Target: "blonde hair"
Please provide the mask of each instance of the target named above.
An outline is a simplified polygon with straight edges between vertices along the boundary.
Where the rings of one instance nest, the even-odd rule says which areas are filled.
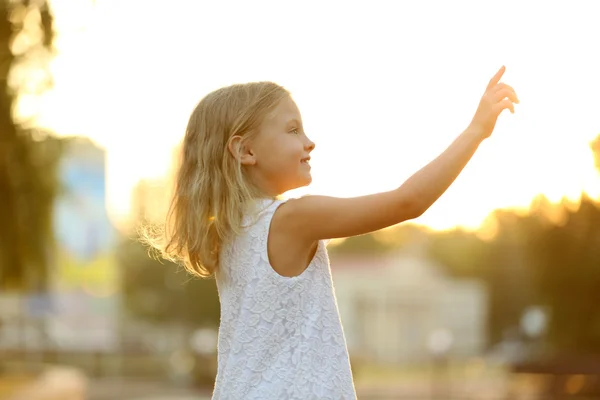
[[[157,249],[164,258],[182,264],[192,274],[201,277],[211,277],[219,267],[219,253],[222,243],[241,230],[243,214],[254,198],[263,196],[249,180],[239,161],[229,152],[228,143],[234,135],[241,136],[244,142],[256,134],[263,120],[290,92],[273,82],[254,82],[234,85],[216,90],[202,99],[191,114],[186,130],[173,195],[164,227],[145,227],[142,234],[142,241]]]

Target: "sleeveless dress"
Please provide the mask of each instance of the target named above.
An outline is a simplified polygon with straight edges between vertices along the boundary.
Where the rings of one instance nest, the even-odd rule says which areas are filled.
[[[279,200],[260,200],[258,211],[251,217],[244,218],[242,234],[223,246],[220,256],[220,266],[216,278],[221,306],[221,317],[218,340],[218,370],[212,400],[257,399],[265,400],[274,399],[356,399],[346,343],[335,297],[325,242],[320,241],[314,257],[305,271],[297,277],[283,277],[272,269],[267,254],[267,243],[271,220],[275,211],[283,202]]]

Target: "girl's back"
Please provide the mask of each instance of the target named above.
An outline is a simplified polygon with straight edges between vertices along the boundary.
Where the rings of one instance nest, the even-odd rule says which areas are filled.
[[[270,265],[267,248],[271,220],[275,210],[284,202],[277,200],[263,200],[258,203],[259,212],[253,217],[245,217],[243,233],[224,245],[220,257],[220,267],[216,275],[221,303],[221,320],[218,351],[218,372],[213,399],[350,399],[355,397],[347,350],[334,294],[325,242],[320,241],[314,258],[302,274],[290,278],[279,275]]]

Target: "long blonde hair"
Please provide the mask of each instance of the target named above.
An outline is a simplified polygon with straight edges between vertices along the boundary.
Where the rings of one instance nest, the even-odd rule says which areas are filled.
[[[180,263],[192,274],[202,277],[211,277],[219,267],[219,252],[223,242],[240,232],[244,211],[254,198],[262,195],[249,180],[239,161],[228,151],[228,142],[234,134],[247,140],[256,134],[265,116],[275,108],[280,101],[290,95],[287,90],[273,82],[253,82],[225,87],[212,92],[202,99],[191,114],[186,130],[173,195],[164,227],[144,227],[142,241],[157,249],[164,258]]]

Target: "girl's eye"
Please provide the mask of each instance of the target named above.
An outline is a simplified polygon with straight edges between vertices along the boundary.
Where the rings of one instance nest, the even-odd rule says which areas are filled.
[[[297,134],[299,134],[299,130],[296,128],[292,128],[294,129],[290,130],[290,133]]]

